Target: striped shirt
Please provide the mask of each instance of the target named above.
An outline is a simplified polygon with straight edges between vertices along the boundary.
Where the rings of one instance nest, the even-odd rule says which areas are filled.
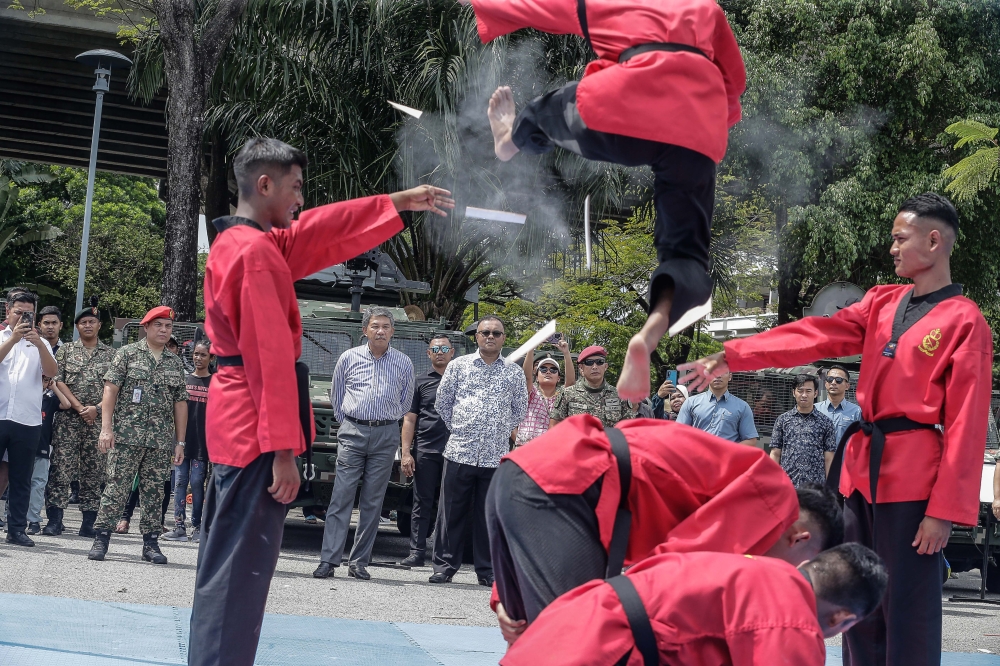
[[[331,389],[331,404],[338,422],[343,422],[345,416],[353,419],[369,421],[398,420],[407,412],[411,405],[414,387],[414,372],[412,362],[404,353],[391,347],[380,357],[376,359],[367,344],[346,350],[341,354],[335,367]]]

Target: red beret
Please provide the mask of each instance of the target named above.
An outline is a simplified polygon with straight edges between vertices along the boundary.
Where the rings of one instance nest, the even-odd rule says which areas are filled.
[[[175,319],[175,312],[168,306],[158,306],[148,311],[147,313],[141,321],[142,326],[157,319],[168,319],[172,321]]]
[[[606,350],[602,346],[595,345],[591,346],[588,346],[579,353],[577,360],[579,363],[592,356],[607,356]]]

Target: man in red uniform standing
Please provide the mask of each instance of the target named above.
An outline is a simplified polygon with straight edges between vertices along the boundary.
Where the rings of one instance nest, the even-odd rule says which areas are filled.
[[[958,213],[946,198],[929,192],[904,201],[893,223],[891,252],[897,276],[912,280],[912,285],[877,285],[860,301],[830,317],[807,317],[748,338],[726,342],[724,351],[678,369],[696,371],[688,377],[696,388],[722,372],[802,365],[820,358],[863,354],[857,392],[863,419],[846,430],[829,475],[844,496],[847,538],[874,548],[886,563],[890,576],[889,589],[881,608],[845,636],[845,664],[851,666],[940,665],[942,630],[941,584],[943,568],[942,548],[948,543],[952,524],[975,525],[978,517],[982,453],[986,436],[992,379],[992,334],[976,304],[962,295],[961,285],[952,283],[949,258],[958,232]]]
[[[287,504],[295,500],[301,479],[294,457],[305,450],[305,437],[313,437],[311,410],[305,402],[310,432],[300,427],[300,399],[295,364],[301,353],[301,324],[293,282],[300,278],[370,250],[404,228],[398,210],[427,211],[442,215],[455,205],[446,190],[426,185],[407,191],[322,206],[303,212],[294,224],[291,218],[302,205],[303,168],[308,164],[302,152],[278,140],[252,138],[236,156],[234,168],[239,189],[239,202],[235,215],[213,221],[220,233],[210,251],[205,280],[206,329],[220,366],[209,390],[206,426],[209,457],[215,465],[207,497],[191,621],[189,665],[253,665],[270,582],[278,558]]]
[[[599,57],[588,65],[582,79],[540,96],[516,114],[511,88],[500,87],[491,98],[488,113],[498,157],[505,162],[521,151],[531,154],[545,153],[558,146],[589,159],[631,166],[650,165],[654,173],[655,239],[659,265],[651,277],[648,321],[630,343],[618,385],[620,398],[639,402],[650,395],[649,355],[666,333],[677,333],[711,312],[712,281],[709,275],[709,247],[715,191],[716,166],[725,156],[729,128],[741,120],[740,96],[746,88],[746,74],[740,51],[722,8],[713,0],[472,0],[483,43],[527,26],[549,33],[581,35]]]
[[[487,496],[487,515],[496,593],[491,603],[506,639],[511,642],[558,596],[590,580],[618,575],[624,564],[632,564],[656,553],[705,551],[772,556],[796,565],[843,541],[843,519],[835,494],[823,488],[794,489],[787,475],[760,449],[727,441],[700,430],[672,422],[645,420],[624,421],[617,429],[605,429],[594,416],[575,415],[503,459]],[[618,460],[619,453],[628,460],[624,467]]]
[[[663,554],[645,560],[622,575],[607,581],[592,581],[565,594],[548,607],[503,658],[500,665],[599,666],[822,666],[826,663],[824,640],[848,629],[876,608],[887,586],[887,573],[875,552],[857,544],[845,544],[822,553],[797,567],[773,558],[706,552]]]

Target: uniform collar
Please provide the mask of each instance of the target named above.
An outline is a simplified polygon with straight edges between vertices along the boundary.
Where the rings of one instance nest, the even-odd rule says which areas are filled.
[[[715,394],[710,390],[706,393],[709,397],[709,401],[722,402],[727,401],[731,395],[728,390],[723,394],[721,398],[716,398]]]
[[[592,388],[588,382],[584,379],[582,379],[581,382],[586,391],[593,393],[599,393],[604,391],[607,386],[607,380],[603,381],[601,385],[596,388]]]
[[[219,233],[236,226],[247,226],[258,230],[264,232],[263,228],[256,222],[245,217],[232,215],[233,216],[225,216],[215,219],[212,223]]]

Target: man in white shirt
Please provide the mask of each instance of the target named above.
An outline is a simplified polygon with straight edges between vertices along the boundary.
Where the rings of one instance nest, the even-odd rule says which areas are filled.
[[[33,466],[42,424],[41,408],[43,388],[42,375],[53,377],[59,373],[48,342],[40,337],[34,325],[34,314],[38,297],[31,292],[20,288],[14,288],[6,296],[6,327],[0,333],[0,455],[7,452],[9,461],[9,521],[6,539],[8,543],[29,547],[35,544],[25,533]]]

